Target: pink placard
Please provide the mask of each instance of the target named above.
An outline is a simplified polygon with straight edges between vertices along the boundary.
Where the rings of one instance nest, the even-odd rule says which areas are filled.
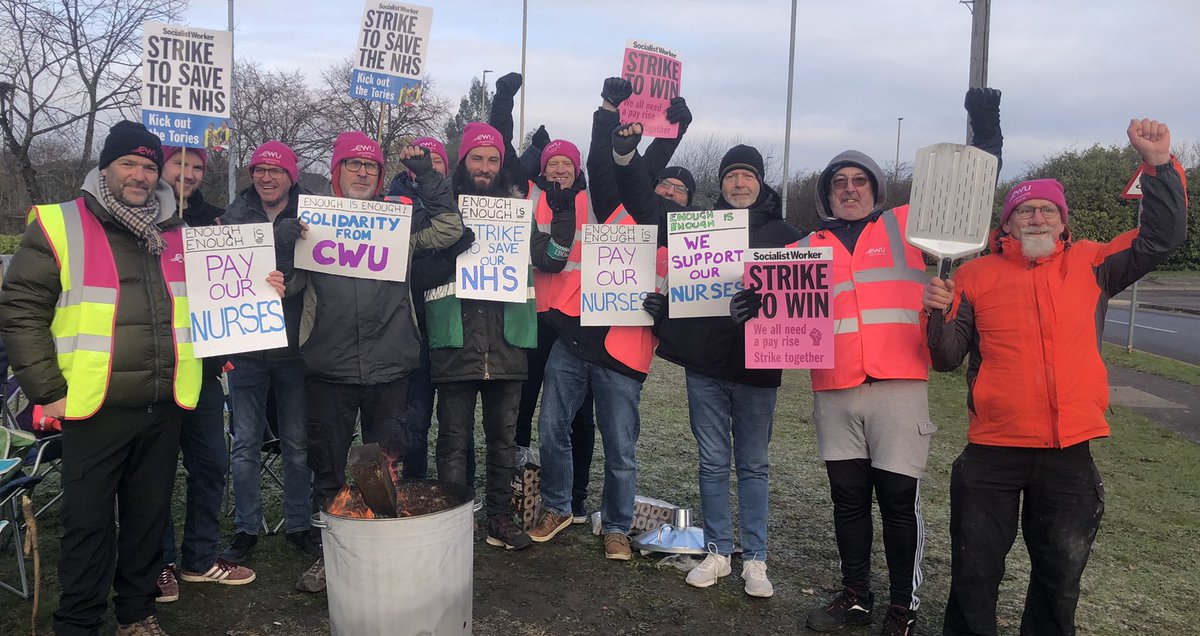
[[[666,111],[671,99],[680,95],[682,63],[676,53],[665,47],[630,39],[625,50],[622,64],[621,75],[632,83],[633,94],[619,106],[621,123],[639,122],[643,124],[643,136],[673,138],[678,135],[678,125],[667,122]]]
[[[747,289],[757,289],[762,295],[763,304],[758,317],[745,323],[746,368],[785,369],[826,369],[834,367],[834,328],[832,288],[833,284],[832,248],[794,248],[750,249],[744,264],[745,269],[744,284]]]

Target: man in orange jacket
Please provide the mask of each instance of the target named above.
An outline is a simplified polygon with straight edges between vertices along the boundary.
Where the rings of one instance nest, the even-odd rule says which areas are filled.
[[[1026,180],[1008,193],[992,253],[961,266],[951,281],[932,279],[921,299],[926,312],[947,310],[945,320],[928,320],[928,341],[935,370],[953,371],[970,354],[968,373],[969,443],[954,464],[951,483],[952,578],[944,625],[944,634],[996,634],[997,593],[1020,520],[1031,563],[1021,634],[1072,635],[1083,571],[1104,510],[1103,484],[1089,450],[1089,440],[1110,435],[1104,415],[1108,402],[1107,375],[1098,349],[1108,300],[1162,263],[1185,240],[1187,207],[1182,167],[1171,156],[1167,125],[1148,119],[1130,121],[1128,139],[1143,160],[1141,226],[1105,243],[1072,241],[1067,226],[1068,209],[1062,184],[1053,179]]]

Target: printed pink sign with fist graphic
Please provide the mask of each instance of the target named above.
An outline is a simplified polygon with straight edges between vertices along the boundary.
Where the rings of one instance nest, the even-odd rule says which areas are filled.
[[[834,367],[834,341],[832,248],[796,248],[749,249],[745,263],[744,286],[761,294],[761,306],[756,317],[745,323],[746,368],[777,369],[826,369]]]

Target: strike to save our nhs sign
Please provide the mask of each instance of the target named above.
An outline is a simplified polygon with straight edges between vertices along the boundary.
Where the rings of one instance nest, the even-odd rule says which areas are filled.
[[[239,225],[221,225],[183,228],[184,260],[194,353],[196,357],[232,354],[288,346],[282,304],[277,292],[265,281],[275,266],[273,230],[270,223]]]
[[[232,32],[148,22],[143,25],[142,104],[142,123],[166,144],[188,147],[204,147],[205,130],[211,127],[216,129],[227,123],[231,117],[232,55]]]
[[[458,198],[464,225],[471,228],[476,239],[469,249],[458,256],[456,265],[455,292],[459,298],[524,303],[530,299],[530,234],[532,227],[532,202],[524,199],[462,195]]]
[[[349,93],[354,98],[399,105],[412,104],[419,100],[426,64],[433,9],[427,7],[407,5],[385,0],[367,0],[355,48]]]
[[[300,195],[297,216],[308,225],[307,236],[295,242],[295,268],[358,278],[404,282],[408,265],[412,206],[393,202],[340,198],[328,196]]]
[[[720,316],[728,316],[730,298],[742,289],[743,260],[749,241],[747,209],[672,212],[668,215],[669,285],[670,316],[674,318]]]

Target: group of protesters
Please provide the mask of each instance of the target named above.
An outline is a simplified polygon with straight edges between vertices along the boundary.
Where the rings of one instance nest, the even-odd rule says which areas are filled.
[[[199,188],[208,165],[206,150],[168,147],[138,123],[115,124],[77,200],[34,207],[0,293],[0,328],[16,377],[32,402],[63,421],[61,600],[53,619],[56,634],[97,634],[113,587],[119,635],[162,634],[154,604],[179,599],[179,581],[245,585],[256,577],[245,564],[264,528],[260,489],[261,447],[272,419],[281,444],[285,540],[317,561],[297,582],[307,592],[325,587],[319,518],[344,485],[348,451],[359,422],[363,443],[378,443],[405,478],[429,478],[429,436],[436,408],[435,474],[439,480],[475,485],[475,404],[481,399],[485,445],[485,543],[514,551],[549,541],[587,517],[588,479],[597,429],[604,449],[599,515],[605,557],[628,561],[637,481],[641,391],[654,354],[685,369],[689,418],[699,452],[698,479],[706,557],[685,576],[688,585],[706,589],[730,574],[736,543],[729,477],[736,470],[741,577],[746,595],[769,598],[775,590],[767,575],[770,443],[782,370],[746,368],[744,329],[763,304],[760,291],[746,288],[733,296],[727,317],[673,318],[665,286],[668,214],[698,208],[695,176],[670,161],[693,119],[686,100],[676,96],[665,113],[679,133],[641,147],[642,125],[620,122],[619,107],[633,92],[625,78],[604,79],[585,165],[579,146],[538,129],[523,154],[513,147],[513,103],[523,78],[512,72],[497,80],[489,121],[467,124],[453,165],[441,140],[419,137],[397,150],[402,170],[388,183],[383,146],[360,131],[343,132],[332,145],[331,190],[335,197],[396,200],[413,206],[407,281],[368,280],[295,268],[292,255],[309,230],[297,213],[303,187],[293,149],[273,139],[255,148],[247,168],[251,183],[225,210],[206,202]],[[879,508],[889,584],[882,634],[911,634],[917,622],[924,536],[920,491],[934,426],[928,410],[928,369],[951,370],[968,358],[968,442],[951,476],[951,589],[944,622],[945,634],[995,634],[998,587],[1020,518],[1032,564],[1021,633],[1072,635],[1082,573],[1103,511],[1103,489],[1087,440],[1106,436],[1107,377],[1097,349],[1106,300],[1154,268],[1184,239],[1186,208],[1181,168],[1171,156],[1166,125],[1134,119],[1127,136],[1143,160],[1141,227],[1102,244],[1070,238],[1064,187],[1052,178],[1023,182],[1008,192],[990,254],[964,264],[950,281],[929,277],[922,254],[904,240],[908,206],[886,208],[888,180],[873,158],[852,149],[835,156],[817,179],[820,227],[805,236],[783,218],[781,197],[768,184],[762,153],[747,145],[732,146],[720,161],[715,209],[747,209],[750,247],[831,247],[835,367],[811,370],[818,452],[828,471],[843,589],[800,620],[813,630],[826,631],[871,623],[872,495]],[[273,223],[277,269],[267,281],[282,295],[288,347],[201,361],[192,357],[180,241],[182,225]],[[580,317],[582,234],[588,222],[658,226],[660,281],[642,300],[652,326],[583,327]],[[533,207],[527,303],[458,298],[455,260],[476,241],[457,208],[458,195],[527,198]],[[520,446],[531,446],[535,412],[544,514],[527,530],[515,520],[512,484]],[[968,90],[965,103],[975,147],[1000,156],[999,90]],[[180,448],[188,475],[182,548],[177,550],[169,507]],[[232,467],[236,534],[218,550],[224,479]],[[224,373],[229,390],[231,450],[226,452]]]

